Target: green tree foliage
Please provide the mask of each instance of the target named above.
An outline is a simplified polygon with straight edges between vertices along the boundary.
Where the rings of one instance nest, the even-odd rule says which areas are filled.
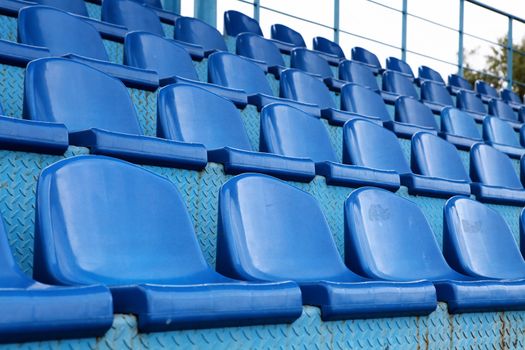
[[[491,53],[486,56],[486,67],[480,72],[474,71],[468,62],[468,58],[477,54],[477,48],[464,53],[465,66],[464,77],[473,84],[478,79],[486,81],[498,89],[508,86],[505,80],[507,73],[507,59],[508,55],[507,44],[507,36],[497,39],[498,45],[491,47]],[[518,44],[513,44],[513,81],[518,82],[525,83],[525,56],[518,52],[525,53],[525,38]],[[525,95],[525,86],[514,84],[513,89],[519,96]]]

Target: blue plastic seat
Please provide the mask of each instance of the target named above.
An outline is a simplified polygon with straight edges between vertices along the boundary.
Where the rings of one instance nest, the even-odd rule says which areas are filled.
[[[444,139],[453,144],[459,149],[470,150],[470,147],[476,143],[483,141],[475,122],[474,118],[469,114],[458,109],[450,107],[442,109],[441,116],[441,135]]]
[[[266,63],[268,67],[268,71],[273,74],[279,79],[283,70],[286,69],[284,60],[279,49],[273,41],[266,39],[258,34],[248,33],[242,33],[237,36],[236,43],[236,54]]]
[[[367,64],[373,71],[376,75],[382,72],[383,69],[379,60],[375,54],[361,47],[354,47],[351,51],[351,58],[356,61]]]
[[[426,176],[448,180],[459,183],[463,183],[464,192],[465,196],[470,194],[470,184],[471,180],[466,171],[456,148],[450,143],[435,135],[425,132],[419,132],[412,137],[411,144],[411,168],[414,173]]]
[[[477,122],[482,122],[487,113],[486,107],[482,101],[475,92],[470,91],[466,90],[461,90],[457,92],[456,102],[457,108],[469,113],[474,117]]]
[[[516,110],[520,110],[524,107],[523,102],[519,96],[513,91],[509,89],[502,89],[500,92],[501,98],[510,105]]]
[[[224,11],[224,33],[229,36],[236,36],[242,33],[253,33],[263,37],[263,34],[259,24],[256,20],[240,12],[232,10]]]
[[[451,94],[455,95],[460,91],[462,90],[473,91],[473,88],[471,83],[464,78],[458,75],[454,74],[450,74],[448,77],[448,88]]]
[[[391,121],[392,119],[382,98],[379,94],[363,86],[355,84],[348,84],[343,87],[341,94],[341,108],[346,111],[365,116],[375,117],[385,122]],[[344,62],[350,62],[349,60]]]
[[[395,71],[400,72],[406,75],[412,79],[414,79],[414,74],[409,64],[404,61],[394,57],[388,57],[386,60],[386,69]]]
[[[485,202],[502,204],[521,205],[525,205],[525,191],[515,171],[510,158],[500,151],[488,145],[479,143],[472,146],[470,153],[470,176],[472,181],[471,190],[478,200]]]
[[[440,73],[433,69],[427,66],[421,65],[418,69],[418,79],[420,83],[422,83],[427,80],[431,81],[445,85],[445,82],[442,77]]]
[[[419,100],[419,96],[415,87],[412,81],[404,74],[396,71],[388,70],[383,73],[382,86],[383,90],[390,93],[390,95],[383,95],[384,100],[388,103],[393,104],[401,96],[406,96],[414,98]]]
[[[274,154],[260,153],[252,149],[240,112],[233,103],[221,97],[203,89],[194,86],[181,84],[172,84],[161,89],[158,94],[157,107],[157,114],[158,118],[157,129],[158,136],[175,141],[204,144],[208,151],[208,160],[224,164],[224,172],[230,174],[236,174],[249,171],[265,173],[286,179],[300,181],[311,181],[315,176],[315,165],[311,160],[299,159],[294,156],[287,157]]]
[[[192,61],[191,57],[184,47],[174,41],[151,33],[136,31],[127,34],[125,38],[124,51],[124,64],[143,69],[156,71],[163,86],[167,82],[171,82],[171,78],[175,76],[197,81],[199,80],[198,76]]]
[[[521,147],[518,137],[510,124],[503,120],[495,117],[487,117],[483,122],[483,137],[486,143],[499,150],[505,153],[510,157],[520,159],[523,154],[525,154],[525,149]]]
[[[339,91],[348,82],[333,78],[333,73],[327,61],[317,53],[314,51],[309,50],[305,48],[296,48],[291,51],[290,62],[290,66],[307,72],[313,74],[320,76],[328,87],[332,90]]]
[[[305,42],[301,34],[294,30],[284,25],[280,24],[273,24],[271,27],[271,38],[276,40],[290,44],[296,47],[306,47]]]
[[[429,80],[426,80],[421,83],[421,100],[435,113],[441,113],[444,108],[454,106],[454,102],[444,84]]]
[[[110,328],[113,321],[113,306],[111,296],[108,289],[102,286],[91,283],[87,286],[63,287],[47,285],[33,280],[26,276],[20,269],[14,259],[10,249],[3,221],[0,218],[0,304],[2,311],[0,318],[0,343],[10,343],[51,339],[76,338],[102,336]]]
[[[345,55],[341,47],[336,43],[330,40],[323,37],[318,36],[313,38],[313,49],[322,52],[330,54],[340,58],[340,59],[344,59]]]
[[[384,190],[373,188],[362,188],[352,192],[345,203],[345,263],[353,270],[370,278],[386,280],[408,280],[423,279],[433,282],[437,292],[437,300],[448,303],[448,312],[452,314],[466,312],[497,311],[520,309],[525,307],[523,296],[525,290],[523,281],[518,282],[480,279],[460,274],[451,268],[447,263],[441,252],[430,226],[420,208],[411,201]]]
[[[343,130],[343,159],[344,163],[375,169],[387,171],[394,171],[400,175],[402,185],[408,187],[409,193],[416,194],[439,197],[450,197],[451,195],[468,193],[468,185],[462,182],[421,175],[412,173],[411,169],[404,155],[396,135],[392,132],[376,124],[363,120],[353,120],[346,123]]]
[[[210,25],[196,18],[186,17],[182,17],[176,20],[174,31],[174,38],[181,41],[197,45],[202,46],[205,52],[216,51],[228,51],[224,39],[219,31]]]
[[[62,58],[44,58],[30,62],[26,69],[23,114],[27,119],[65,124],[69,132],[69,143],[75,145],[89,147],[92,153],[110,155],[142,163],[200,169],[206,165],[206,152],[202,145],[181,143],[143,136],[131,98],[128,91],[122,82],[102,72],[83,64]]]
[[[154,10],[144,5],[132,0],[104,0],[102,4],[101,14],[101,18],[103,21],[127,27],[128,31],[144,31],[159,35],[164,37],[164,31],[159,17]]]
[[[482,101],[487,102],[491,101],[493,99],[498,99],[500,98],[498,93],[497,90],[488,83],[482,80],[476,80],[475,85],[475,90],[480,96],[482,100]]]
[[[31,6],[20,10],[18,22],[18,38],[20,42],[31,45],[48,48],[52,56],[62,56],[72,60],[86,64],[119,79],[129,87],[143,90],[154,91],[158,88],[159,82],[158,77],[155,72],[138,69],[115,63],[110,62],[104,43],[97,29],[102,33],[106,33],[109,28],[111,32],[112,26],[92,19],[85,18],[46,6]],[[121,36],[121,29],[117,28],[117,33],[111,34]],[[134,3],[134,5],[143,6],[139,4]]]
[[[290,64],[291,68],[296,68],[321,77],[322,79],[331,78],[333,77],[333,73],[328,63],[320,56],[314,51],[309,50],[305,48],[297,48],[292,50],[290,58]]]
[[[247,95],[249,103],[255,105],[259,110],[264,106],[271,103],[279,102],[291,104],[312,114],[319,115],[319,107],[312,104],[306,104],[280,98],[274,96],[264,71],[255,61],[225,52],[216,52],[209,56],[208,63],[208,79],[210,83],[216,84],[233,89],[243,90]],[[323,82],[319,81],[323,86]]]
[[[522,280],[521,284],[525,287],[525,263],[511,231],[503,218],[497,211],[471,199],[462,197],[455,197],[448,200],[444,208],[444,244],[443,251],[447,260],[456,271],[477,278],[516,280]],[[521,295],[517,294],[515,303],[525,305],[525,288]]]
[[[368,66],[361,63],[357,61],[346,60],[342,61],[339,67],[339,79],[366,87],[374,91],[379,93],[380,91],[377,81],[372,71]]]
[[[47,47],[52,55],[60,56],[66,54],[72,53],[100,60],[106,61],[109,59],[102,40],[98,31],[93,26],[82,19],[56,8],[44,6],[31,6],[20,9],[18,20],[18,40],[22,43],[35,46]]]
[[[518,121],[518,115],[513,109],[510,105],[499,99],[492,99],[489,103],[489,114],[493,115],[504,120],[511,125],[514,129],[519,130],[523,124],[519,119]]]
[[[138,315],[138,329],[143,332],[209,327],[288,322],[295,320],[302,312],[300,290],[294,282],[252,283],[233,280],[217,273],[206,263],[195,234],[192,222],[180,193],[172,182],[143,168],[119,160],[97,156],[82,156],[62,160],[43,170],[38,183],[37,196],[37,220],[35,260],[38,264],[34,275],[40,280],[68,285],[94,283],[107,284],[113,295],[115,313],[132,313]],[[100,200],[100,193],[104,193],[104,200]]]
[[[378,282],[360,277],[345,267],[335,245],[325,218],[317,202],[313,196],[287,183],[264,175],[247,174],[235,177],[221,187],[219,199],[219,224],[217,262],[218,271],[233,278],[261,281],[292,279],[300,285],[304,304],[320,307],[322,320],[383,317],[396,315],[427,314],[434,310],[436,304],[434,288],[427,282],[398,283],[394,282]]]
[[[395,119],[398,123],[389,128],[396,133],[399,137],[410,138],[415,133],[421,131],[437,134],[438,126],[430,108],[421,102],[411,97],[399,97],[395,103]]]
[[[88,14],[85,2],[82,0],[36,0],[32,1],[38,4],[57,8],[67,12],[83,16],[88,17]]]
[[[321,116],[327,119],[331,124],[338,125],[342,125],[348,120],[356,118],[369,118],[381,122],[377,117],[369,115],[365,116],[350,112],[342,111],[339,109],[331,93],[322,80],[302,71],[295,69],[287,69],[281,74],[280,89],[280,95],[282,97],[297,101],[317,105],[321,110]]]
[[[260,146],[262,152],[268,152],[290,157],[308,158],[316,162],[316,173],[325,177],[328,184],[347,186],[353,187],[365,185],[371,185],[385,188],[396,191],[400,185],[399,175],[394,172],[370,169],[363,167],[341,164],[341,159],[338,159],[333,149],[328,132],[320,119],[295,108],[281,104],[273,104],[264,107],[261,113],[261,123]]]

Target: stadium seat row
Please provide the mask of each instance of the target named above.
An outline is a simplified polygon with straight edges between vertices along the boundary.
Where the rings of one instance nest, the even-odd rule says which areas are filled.
[[[345,123],[343,130],[343,157],[338,159],[333,149],[326,128],[319,118],[286,104],[269,104],[261,110],[259,150],[252,148],[239,111],[232,102],[202,88],[182,83],[169,85],[159,90],[157,102],[157,138],[143,136],[127,89],[120,81],[84,64],[61,58],[42,58],[28,64],[25,81],[24,115],[33,121],[60,123],[40,126],[56,132],[49,134],[46,142],[52,144],[63,139],[55,136],[67,128],[69,144],[90,148],[92,153],[113,156],[140,163],[198,169],[203,169],[208,161],[224,164],[226,173],[235,174],[250,171],[256,171],[295,181],[311,181],[316,174],[324,176],[329,184],[352,186],[374,185],[396,191],[401,184],[408,187],[410,193],[442,197],[449,197],[455,194],[475,194],[478,199],[490,202],[522,205],[525,201],[525,191],[508,157],[497,149],[481,143],[473,144],[470,150],[470,178],[466,171],[456,148],[436,135],[435,128],[428,132],[416,132],[412,137],[412,165],[408,164],[395,134],[378,124],[363,118],[355,118]],[[466,122],[461,123],[461,112],[454,110],[448,110],[443,122],[452,130],[458,129],[468,134],[469,129],[476,130]],[[410,110],[413,103],[416,109],[406,114],[423,115],[416,108],[425,106],[412,99],[399,99],[400,110]],[[486,118],[487,130],[494,131],[488,122],[505,123],[496,118]],[[28,130],[28,137],[38,138]],[[285,74],[299,72],[286,70]],[[460,116],[454,119],[454,111]],[[40,143],[43,137],[38,135]]]
[[[16,312],[17,321],[6,330],[1,328],[2,340],[31,339],[42,337],[63,337],[101,334],[110,327],[112,312],[138,314],[140,331],[157,331],[230,325],[291,322],[301,314],[303,304],[321,307],[323,320],[429,314],[436,308],[436,300],[448,302],[450,313],[501,310],[522,310],[525,306],[524,261],[508,228],[498,213],[466,197],[455,196],[444,207],[445,229],[444,257],[424,216],[416,205],[385,190],[369,187],[354,190],[345,203],[345,265],[336,248],[321,209],[312,196],[284,182],[264,175],[252,174],[239,175],[222,186],[219,195],[217,273],[206,264],[200,251],[183,201],[175,186],[166,179],[129,163],[100,156],[80,156],[57,162],[43,171],[38,182],[34,277],[39,281],[68,287],[52,287],[28,280],[16,267],[10,256],[7,241],[3,239],[5,280],[16,292],[6,305],[25,312]],[[63,313],[50,312],[60,304]]]

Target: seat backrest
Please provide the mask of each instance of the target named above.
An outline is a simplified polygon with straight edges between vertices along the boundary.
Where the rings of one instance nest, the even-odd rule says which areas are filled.
[[[352,60],[353,60],[369,64],[376,68],[381,69],[382,67],[380,62],[377,56],[373,53],[361,47],[355,47],[351,49],[351,56]]]
[[[512,107],[503,101],[499,99],[492,99],[489,103],[489,114],[493,115],[502,119],[516,122],[518,119],[518,115],[514,111]]]
[[[18,40],[22,43],[35,46],[47,47],[52,55],[58,56],[70,53],[107,61],[109,59],[99,32],[89,23],[64,11],[50,7],[37,5],[23,8],[19,11],[18,24]]]
[[[487,111],[482,101],[475,92],[465,90],[461,90],[457,95],[457,107],[465,111],[470,111],[475,112],[481,114],[486,114]]]
[[[306,47],[305,42],[301,34],[294,30],[284,25],[280,24],[273,24],[271,27],[271,38],[277,40],[287,43],[291,44],[297,47]]]
[[[446,279],[458,275],[447,265],[432,231],[425,217],[417,205],[409,200],[396,195],[386,190],[369,187],[365,187],[353,191],[345,202],[345,264],[358,273],[368,277],[391,280],[417,280],[421,279],[434,280]]]
[[[449,134],[479,140],[481,141],[482,139],[476,124],[475,120],[468,114],[456,108],[451,107],[447,107],[442,110],[441,115],[441,131],[445,132]]]
[[[448,83],[449,85],[454,87],[471,91],[473,91],[473,89],[472,85],[469,81],[462,77],[458,75],[454,74],[450,74],[448,77]]]
[[[222,35],[216,28],[197,18],[185,17],[181,17],[175,22],[174,35],[175,39],[193,44],[202,46],[205,51],[215,50],[222,51],[227,51],[226,44]]]
[[[411,144],[411,168],[414,173],[432,177],[460,181],[465,181],[470,182],[470,179],[465,169],[455,146],[435,135],[424,132],[418,132],[412,137]]]
[[[351,112],[357,113],[366,116],[370,116],[377,117],[384,121],[388,121],[392,119],[382,98],[379,94],[365,87],[354,84],[346,84],[341,91],[341,109]]]
[[[261,131],[260,140],[262,152],[268,152],[285,156],[294,157],[310,158],[315,162],[331,161],[336,162],[342,162],[337,157],[333,149],[328,132],[322,121],[318,118],[300,110],[285,104],[273,104],[265,106],[261,112]]]
[[[370,68],[356,61],[346,60],[341,62],[339,66],[339,78],[343,80],[364,86],[375,91],[380,91],[377,81],[374,75]]]
[[[522,104],[523,102],[517,94],[513,91],[509,89],[502,89],[500,92],[501,97],[504,101],[509,102],[513,102],[518,104]]]
[[[24,85],[24,116],[29,119],[51,122],[64,123],[70,132],[80,131],[95,128],[118,132],[133,134],[142,134],[132,100],[127,89],[121,81],[84,64],[61,58],[43,58],[31,62],[27,66]]]
[[[231,36],[236,36],[242,33],[253,33],[258,35],[263,36],[263,34],[259,24],[256,20],[242,13],[234,10],[224,11],[224,34]]]
[[[193,277],[206,273],[209,269],[200,250],[186,206],[176,186],[168,180],[141,167],[111,158],[99,156],[81,156],[66,159],[55,163],[42,171],[37,188],[37,224],[35,236],[35,275],[51,282],[79,284],[98,283],[113,285],[149,283],[172,284],[174,280],[191,281]]]
[[[343,159],[344,163],[362,166],[375,169],[395,171],[400,174],[412,173],[401,148],[398,140],[394,133],[374,123],[360,119],[354,119],[345,124],[343,130]]]
[[[505,187],[513,189],[524,189],[513,167],[512,162],[508,156],[500,151],[488,145],[480,143],[478,143],[473,145],[470,152],[470,176],[473,182],[479,182],[490,186]]]
[[[337,108],[333,97],[323,81],[309,74],[296,69],[287,69],[281,74],[280,85],[280,93],[281,97],[287,98],[301,102],[314,104],[318,105],[321,109],[330,108]]]
[[[140,3],[130,0],[104,0],[102,4],[101,20],[126,27],[129,31],[144,31],[159,35],[164,37],[164,31],[160,20],[155,11]]]
[[[305,48],[296,48],[292,50],[290,60],[290,66],[307,72],[319,75],[323,78],[329,78],[333,77],[332,71],[327,61],[319,55],[313,51],[309,50]]]
[[[499,98],[499,96],[497,90],[488,83],[484,81],[480,80],[476,80],[475,83],[475,91],[482,95],[486,95],[495,98]]]
[[[234,54],[223,52],[216,52],[209,56],[208,61],[208,79],[210,83],[216,84],[231,88],[244,90],[249,95],[260,93],[268,95],[273,95],[272,91],[264,72],[257,64]]]
[[[495,210],[483,204],[468,198],[456,196],[448,200],[444,208],[444,225],[443,248],[444,254],[451,266],[458,272],[479,277],[505,279],[523,279],[525,275],[525,263],[514,238],[507,224],[501,215]]]
[[[57,8],[67,12],[72,13],[83,16],[88,17],[88,14],[85,2],[82,0],[34,0],[34,2],[38,4]]]
[[[177,76],[193,80],[199,80],[198,76],[192,61],[191,57],[185,48],[173,41],[157,35],[146,32],[135,31],[127,34],[125,38],[124,51],[124,64],[143,69],[156,71],[161,79]]]
[[[395,71],[403,73],[412,77],[413,79],[414,75],[413,72],[409,64],[404,61],[394,57],[388,57],[386,60],[386,69]]]
[[[217,266],[221,266],[220,270],[230,276],[241,278],[252,278],[277,280],[290,279],[302,281],[310,281],[329,280],[338,275],[349,272],[339,255],[326,220],[315,197],[283,181],[265,175],[251,174],[244,174],[232,178],[222,186],[219,195],[218,239]]]
[[[421,65],[418,69],[418,75],[420,79],[433,81],[438,83],[445,84],[445,82],[442,77],[440,73],[433,69],[427,66]]]
[[[323,37],[318,36],[313,38],[313,49],[319,51],[334,55],[340,58],[344,59],[345,57],[344,51],[342,49],[338,44],[330,40]]]
[[[401,73],[394,71],[388,70],[383,73],[383,78],[382,82],[383,90],[397,94],[403,96],[408,96],[419,100],[419,97],[415,87],[411,80],[405,75]]]
[[[259,35],[251,33],[242,33],[237,36],[236,43],[236,53],[238,55],[265,62],[269,67],[276,66],[285,66],[284,60],[277,46],[271,41]]]
[[[177,141],[204,144],[208,150],[219,149],[227,146],[239,149],[252,151],[250,143],[239,111],[232,102],[204,89],[190,85],[178,84],[172,84],[160,89],[157,99],[157,136]]]
[[[514,130],[512,126],[505,121],[501,119],[494,117],[486,117],[483,121],[483,138],[488,141],[500,144],[505,145],[521,148],[517,135]]]
[[[421,99],[423,100],[441,104],[447,106],[453,106],[454,104],[453,100],[445,86],[445,85],[437,82],[426,80],[421,85]]]
[[[435,119],[433,114],[429,107],[417,100],[413,98],[407,97],[401,97],[396,100],[395,105],[395,119],[400,122],[405,123],[431,128],[438,131],[438,126]]]

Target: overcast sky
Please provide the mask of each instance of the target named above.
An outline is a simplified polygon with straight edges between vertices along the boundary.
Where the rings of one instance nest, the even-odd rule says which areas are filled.
[[[444,77],[457,71],[456,65],[441,62],[432,58],[457,63],[459,15],[459,0],[408,0],[408,13],[425,18],[444,25],[451,28],[443,28],[419,19],[413,16],[408,17],[407,49],[432,57],[428,58],[416,54],[408,53],[407,60],[416,74],[419,65],[427,65],[439,71]],[[351,47],[362,46],[376,53],[383,64],[387,56],[401,57],[400,49],[395,48],[358,37],[368,37],[396,47],[401,47],[401,13],[387,8],[381,4],[400,10],[402,6],[402,0],[340,0],[340,23],[341,29],[356,35],[340,34],[340,43],[348,58]],[[465,2],[464,32],[494,42],[500,37],[507,34],[508,22],[506,17],[496,14],[469,3]],[[260,0],[261,6],[272,8],[333,27],[333,0]],[[281,23],[290,26],[302,34],[308,46],[311,47],[312,37],[323,36],[333,40],[333,30],[285,16],[262,8],[260,14],[260,24],[265,36],[270,38],[270,26],[275,23]],[[469,56],[469,62],[475,69],[483,69],[485,58],[493,44],[465,35],[464,40],[464,50],[477,49],[478,54]],[[234,9],[253,16],[253,6],[236,0],[217,0],[217,27],[222,31],[223,24],[222,13],[229,9]],[[517,16],[525,18],[525,0],[481,0],[487,4]],[[513,43],[519,43],[525,35],[525,24],[513,21]],[[193,0],[182,0],[181,9],[182,15],[193,16]]]

